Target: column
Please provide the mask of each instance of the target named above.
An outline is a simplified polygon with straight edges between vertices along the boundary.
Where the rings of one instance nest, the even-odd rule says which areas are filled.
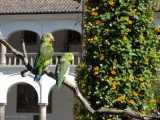
[[[46,112],[47,114],[47,109],[46,109],[48,104],[46,103],[39,103],[40,109],[40,119],[38,120],[47,120],[46,117],[47,117]]]
[[[1,55],[0,59],[1,57],[0,64],[1,65],[6,65],[6,55],[5,57],[6,52],[6,48],[2,43],[1,45]]]
[[[3,103],[0,103],[0,120],[5,120],[5,105],[7,104]]]

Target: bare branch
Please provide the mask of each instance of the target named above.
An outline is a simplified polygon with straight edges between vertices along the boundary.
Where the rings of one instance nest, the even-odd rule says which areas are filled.
[[[25,45],[24,39],[22,39],[22,47],[24,58],[26,58],[27,61],[28,58]],[[26,77],[28,74],[29,73],[31,72],[27,69],[25,71],[24,69],[21,73],[21,76],[24,77]],[[25,60],[25,62],[26,62],[26,61]]]
[[[155,116],[143,115],[126,109],[124,110],[105,109],[102,109],[94,110],[87,101],[82,95],[79,90],[77,86],[75,85],[74,85],[67,80],[62,83],[65,85],[75,93],[77,97],[81,102],[84,106],[85,108],[90,114],[98,116],[103,115],[117,115],[130,116],[137,119],[146,120],[160,120],[160,116],[158,115]],[[21,59],[24,63],[27,69],[28,70],[21,71],[24,72],[29,71],[33,74],[35,74],[34,70],[33,72],[32,70],[32,66],[29,64],[25,54],[27,53],[24,53],[24,55],[20,52],[14,49],[8,42],[1,38],[0,39],[0,43],[4,44],[12,53]],[[44,70],[43,68],[43,73],[49,76],[50,77],[55,79],[55,74],[52,72],[47,68],[45,68]]]
[[[27,69],[22,71],[21,70],[21,75],[22,77],[26,77],[30,71]]]
[[[23,53],[25,58],[28,58],[27,55],[25,44],[24,40],[22,38],[22,47]]]
[[[0,37],[0,43],[1,43],[7,47],[12,53],[18,57],[23,61],[25,66],[26,66],[28,70],[32,70],[32,66],[28,63],[27,57],[26,59],[25,56],[19,51],[18,51],[11,46],[7,41]]]

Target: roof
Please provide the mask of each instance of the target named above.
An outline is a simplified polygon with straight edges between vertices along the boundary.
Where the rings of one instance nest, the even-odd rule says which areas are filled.
[[[62,13],[78,13],[82,12],[82,8],[80,3],[77,2],[72,0],[0,0],[0,15],[7,14],[45,14]]]

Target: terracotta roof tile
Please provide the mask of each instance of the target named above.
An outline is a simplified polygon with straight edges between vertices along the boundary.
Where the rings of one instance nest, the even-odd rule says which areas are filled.
[[[76,1],[70,0],[0,0],[0,14],[24,14],[31,13],[29,14],[36,13],[43,13],[41,14],[50,13],[77,13],[82,12],[82,9],[81,4],[77,3]]]

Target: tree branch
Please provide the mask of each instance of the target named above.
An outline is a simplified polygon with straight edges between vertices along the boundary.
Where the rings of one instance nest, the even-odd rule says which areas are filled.
[[[23,54],[25,58],[28,58],[26,50],[25,43],[23,39],[22,40],[22,46]]]
[[[74,85],[67,80],[62,83],[75,93],[77,97],[81,102],[84,106],[85,108],[90,114],[98,116],[103,115],[117,115],[130,116],[137,119],[146,120],[160,120],[160,116],[156,115],[157,116],[143,115],[126,109],[124,110],[104,109],[102,109],[94,110],[87,101],[82,95],[79,90],[77,86],[75,85]],[[20,52],[13,48],[8,42],[1,38],[0,39],[0,43],[1,43],[7,47],[11,52],[22,60],[27,69],[27,71],[29,71],[33,74],[35,74],[33,70],[32,72],[32,66],[29,64],[25,54],[27,53],[24,52],[24,55]],[[55,76],[53,72],[52,72],[47,68],[46,67],[43,71],[43,73],[49,76],[50,77],[55,79]],[[22,50],[24,51],[26,50]]]
[[[22,47],[24,58],[28,59],[28,58],[27,54],[24,40],[22,38]],[[21,70],[21,75],[22,77],[26,77],[27,75],[30,71],[27,69],[22,71]]]
[[[7,41],[0,37],[0,43],[1,43],[7,47],[15,56],[21,59],[24,63],[24,64],[29,71],[33,70],[32,69],[32,66],[28,63],[28,59],[26,58],[25,57],[22,53],[13,48]]]

